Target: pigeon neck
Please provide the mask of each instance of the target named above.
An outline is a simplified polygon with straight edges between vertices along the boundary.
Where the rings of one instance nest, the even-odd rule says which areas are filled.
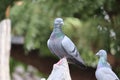
[[[109,67],[108,63],[107,62],[107,57],[100,57],[97,68],[105,67]]]
[[[62,26],[60,25],[54,25],[54,27],[53,31],[58,32],[62,32]]]

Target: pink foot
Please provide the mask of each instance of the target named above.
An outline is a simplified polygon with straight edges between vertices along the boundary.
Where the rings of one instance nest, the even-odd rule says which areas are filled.
[[[55,64],[59,65],[62,64],[63,59],[67,57],[65,57],[61,59]]]

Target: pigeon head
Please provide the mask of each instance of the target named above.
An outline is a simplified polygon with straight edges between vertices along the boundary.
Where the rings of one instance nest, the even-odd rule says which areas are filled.
[[[107,52],[104,50],[99,50],[96,54],[97,56],[102,57],[107,57]]]
[[[54,22],[55,25],[60,25],[60,26],[64,24],[63,19],[61,18],[56,18]]]

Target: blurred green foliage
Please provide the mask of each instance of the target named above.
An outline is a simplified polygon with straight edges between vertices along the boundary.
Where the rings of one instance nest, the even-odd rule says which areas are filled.
[[[65,25],[63,26],[63,30],[68,37],[70,37],[74,43],[75,43],[87,65],[95,67],[97,63],[97,59],[94,54],[95,53],[101,48],[107,50],[108,53],[113,53],[118,56],[120,51],[120,5],[117,3],[120,3],[119,1],[109,0],[75,0],[77,1],[71,0],[65,0],[67,1],[60,0],[54,1],[56,0],[28,0],[30,1],[25,0],[27,1],[22,1],[22,5],[18,5],[16,2],[14,5],[11,9],[10,17],[12,20],[12,34],[15,35],[21,35],[25,37],[25,47],[28,51],[34,49],[39,49],[39,50],[41,54],[39,55],[50,56],[51,56],[50,52],[47,47],[47,41],[52,31],[54,18],[58,17],[62,17],[64,19]]]

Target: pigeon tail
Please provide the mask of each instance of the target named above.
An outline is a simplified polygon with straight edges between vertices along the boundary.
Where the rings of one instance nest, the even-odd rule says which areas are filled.
[[[70,64],[75,64],[79,67],[83,69],[87,69],[87,67],[84,63],[77,60],[73,58],[71,60],[69,57],[68,62],[72,63]]]

